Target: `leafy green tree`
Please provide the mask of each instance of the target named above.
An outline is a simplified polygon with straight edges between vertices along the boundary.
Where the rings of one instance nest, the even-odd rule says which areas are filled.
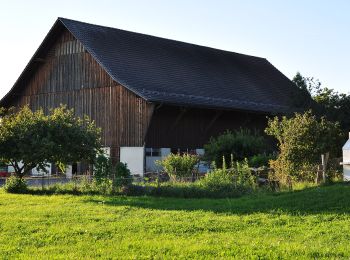
[[[298,72],[293,79],[293,81],[298,88],[302,90],[300,95],[296,98],[301,105],[305,110],[312,109],[316,115],[320,117],[325,116],[328,120],[335,121],[339,121],[341,128],[345,131],[350,131],[350,95],[338,92],[333,89],[328,88],[323,86],[320,81],[315,79],[312,77],[304,77]],[[308,96],[313,102],[306,102],[306,96]]]
[[[309,87],[308,83],[304,77],[298,72],[297,73],[292,80],[298,88],[300,92],[294,92],[292,97],[293,101],[295,107],[298,107],[302,109],[302,110],[306,110],[313,106],[313,102],[309,89],[310,85]]]
[[[236,131],[227,131],[223,134],[215,138],[211,138],[208,144],[204,145],[205,153],[205,160],[212,162],[214,161],[218,167],[222,167],[223,155],[226,161],[231,161],[231,155],[233,156],[233,160],[237,161],[241,161],[252,156],[266,152],[269,150],[268,145],[264,137],[256,132],[252,133],[249,129],[241,129]]]
[[[31,111],[29,107],[25,106],[17,111],[11,109],[2,114],[0,126],[0,161],[1,161],[14,167],[16,177],[22,178],[36,167],[44,171],[48,162],[52,162],[59,165],[63,165],[79,161],[93,162],[96,156],[96,152],[100,149],[100,130],[88,117],[80,118],[75,116],[73,110],[69,110],[64,106],[50,110],[49,114],[45,115],[42,109],[35,111]]]
[[[268,120],[268,126],[265,131],[269,135],[274,136],[278,142],[279,153],[278,158],[271,164],[275,170],[279,180],[286,183],[288,176],[294,180],[309,180],[314,178],[315,174],[314,170],[316,165],[320,163],[320,158],[321,154],[330,153],[330,157],[334,157],[339,154],[342,140],[342,132],[338,123],[334,123],[323,118],[319,119],[309,111],[301,114],[297,112],[292,118],[282,117],[281,119],[277,117]]]

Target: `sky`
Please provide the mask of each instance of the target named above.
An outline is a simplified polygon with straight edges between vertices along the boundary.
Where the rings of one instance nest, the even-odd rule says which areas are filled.
[[[298,70],[303,76],[313,77],[320,80],[324,86],[343,93],[350,93],[350,84],[348,80],[350,73],[350,1],[346,0],[244,0],[161,0],[113,0],[83,0],[38,1],[0,0],[0,28],[1,32],[0,45],[1,54],[0,65],[0,97],[4,96],[13,85],[57,18],[62,17],[137,32],[153,35],[266,58],[291,80]]]

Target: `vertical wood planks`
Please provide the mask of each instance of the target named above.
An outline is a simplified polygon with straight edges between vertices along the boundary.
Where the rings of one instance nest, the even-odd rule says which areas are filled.
[[[96,125],[102,128],[102,135],[103,145],[111,147],[111,151],[112,157],[119,159],[119,146],[143,146],[145,139],[147,129],[149,125],[153,109],[153,104],[148,103],[113,80],[83,47],[67,30],[58,35],[56,41],[48,52],[44,59],[36,68],[33,68],[33,74],[22,89],[20,93],[15,93],[19,96],[12,105],[17,106],[22,106],[28,103],[32,109],[36,109],[43,108],[46,113],[49,109],[64,104],[70,108],[74,108],[76,115],[80,116],[87,115],[96,122]]]

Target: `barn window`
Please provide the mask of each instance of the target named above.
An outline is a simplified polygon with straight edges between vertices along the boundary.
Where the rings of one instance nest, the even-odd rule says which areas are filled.
[[[172,148],[171,151],[171,153],[175,154],[179,154],[182,155],[187,153],[188,154],[193,154],[193,155],[197,154],[196,150],[194,149],[184,148],[186,149],[176,148]]]
[[[159,148],[146,148],[145,150],[146,156],[154,157],[158,157],[161,156],[161,153]]]

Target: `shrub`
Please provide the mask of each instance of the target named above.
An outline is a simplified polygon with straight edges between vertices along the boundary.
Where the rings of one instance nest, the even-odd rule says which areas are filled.
[[[104,178],[97,183],[95,179],[92,183],[92,191],[94,191],[97,193],[107,195],[112,194],[114,191],[113,181],[111,179],[105,178]]]
[[[224,156],[226,161],[230,160],[231,155],[233,155],[233,159],[237,161],[241,161],[254,155],[262,153],[266,151],[268,146],[266,141],[264,137],[260,135],[256,132],[252,133],[249,129],[242,129],[233,132],[227,131],[223,134],[215,138],[211,138],[208,144],[204,145],[205,153],[205,159],[210,162],[214,161],[218,167],[222,167],[222,156]]]
[[[132,177],[130,171],[127,167],[127,164],[120,162],[116,164],[114,171],[114,181],[113,183],[115,187],[120,187],[127,186],[131,185],[132,181]]]
[[[94,171],[94,179],[93,183],[94,189],[101,192],[105,194],[109,194],[113,192],[116,188],[118,189],[124,186],[131,185],[132,181],[132,177],[129,169],[128,169],[126,164],[119,162],[114,166],[113,165],[111,159],[106,157],[103,155],[99,155],[96,160]]]
[[[22,178],[21,178],[14,176],[10,176],[10,177],[6,179],[6,184],[5,182],[4,190],[9,193],[26,193],[28,188],[27,185],[26,181]]]
[[[235,162],[231,161],[231,167],[227,170],[225,164],[225,159],[223,159],[223,168],[219,169],[215,169],[207,174],[205,178],[200,181],[200,184],[206,189],[210,191],[217,192],[225,192],[234,190],[241,191],[245,191],[255,189],[257,185],[256,178],[252,174],[250,169],[248,165],[248,161],[244,160],[241,162]]]
[[[269,162],[272,160],[276,159],[276,155],[272,154],[257,154],[259,155],[255,155],[249,158],[249,163],[248,163],[250,167],[254,167],[257,168],[265,166],[269,166]]]
[[[113,168],[111,160],[102,154],[99,154],[96,159],[96,161],[94,167],[94,173],[93,177],[97,184],[104,181],[106,178],[110,178],[111,177]]]
[[[195,165],[199,162],[199,158],[197,155],[193,155],[186,153],[182,155],[180,154],[169,154],[167,157],[160,161],[156,161],[157,164],[162,167],[168,173],[171,178],[175,179],[187,177],[191,177],[193,173]]]
[[[278,142],[279,154],[276,160],[271,164],[275,171],[274,179],[275,178],[285,184],[290,181],[306,181],[315,180],[317,165],[320,164],[320,155],[329,152],[331,158],[337,156],[339,148],[343,138],[340,128],[338,123],[328,121],[324,118],[318,119],[309,111],[302,114],[297,113],[291,118],[283,117],[280,119],[277,117],[268,120],[268,126],[265,131],[268,134],[275,137]]]

